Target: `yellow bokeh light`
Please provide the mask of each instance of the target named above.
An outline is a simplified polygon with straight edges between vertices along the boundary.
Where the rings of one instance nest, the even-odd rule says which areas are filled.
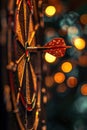
[[[62,71],[66,73],[69,73],[72,69],[72,64],[69,62],[64,62],[61,66]]]
[[[61,72],[59,72],[54,75],[54,80],[55,82],[61,84],[59,83],[63,83],[65,79],[65,75]]]
[[[87,96],[87,84],[83,84],[81,87],[81,94],[85,96]]]
[[[48,63],[52,63],[56,61],[56,57],[48,53],[45,53],[45,59]]]
[[[82,38],[76,38],[74,41],[74,46],[79,50],[80,50],[84,49],[86,44],[84,39]]]
[[[53,6],[47,6],[45,10],[45,14],[50,17],[52,17],[56,12],[56,8]]]

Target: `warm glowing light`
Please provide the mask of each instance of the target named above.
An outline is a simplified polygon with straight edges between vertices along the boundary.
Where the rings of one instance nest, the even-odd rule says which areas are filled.
[[[43,98],[43,103],[47,103],[47,95],[44,95]]]
[[[45,53],[45,59],[48,63],[52,63],[56,61],[56,57],[48,53]]]
[[[72,26],[68,28],[68,33],[72,35],[73,33],[74,35],[78,34],[78,28],[76,26]]]
[[[65,79],[65,75],[61,72],[59,72],[55,74],[54,77],[55,82],[61,84],[59,83],[63,83]]]
[[[62,84],[57,87],[57,92],[60,93],[64,93],[67,89],[66,85],[64,84]]]
[[[68,87],[72,88],[76,87],[77,83],[77,78],[72,76],[67,79],[67,83]]]
[[[69,62],[64,62],[61,66],[62,71],[66,73],[69,73],[72,69],[72,64]]]
[[[72,40],[76,38],[80,33],[80,28],[79,28],[76,26],[70,26],[68,29],[68,38],[72,43]]]
[[[83,84],[81,87],[81,94],[85,96],[87,96],[87,84]]]
[[[81,55],[78,60],[78,64],[84,67],[86,67],[87,65],[87,55]]]
[[[45,10],[45,14],[50,17],[52,17],[56,12],[56,8],[53,6],[47,6]]]
[[[83,14],[80,18],[81,23],[83,24],[87,24],[87,14]]]
[[[80,50],[84,49],[86,44],[84,39],[80,38],[76,38],[74,41],[74,46],[79,50]]]
[[[41,89],[42,93],[46,93],[46,89],[44,88]]]
[[[45,84],[47,87],[51,87],[54,83],[54,80],[52,76],[46,76],[45,79]]]

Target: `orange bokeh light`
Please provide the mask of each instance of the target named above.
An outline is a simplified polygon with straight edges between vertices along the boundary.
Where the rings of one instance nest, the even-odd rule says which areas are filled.
[[[76,87],[77,83],[77,78],[73,76],[72,76],[67,79],[67,83],[68,87],[72,88]]]
[[[69,62],[64,62],[61,66],[62,71],[66,73],[69,73],[72,69],[72,64]]]
[[[54,80],[56,83],[60,83],[59,84],[64,82],[65,78],[65,77],[64,73],[60,72],[57,72],[54,76]]]
[[[81,94],[85,96],[87,96],[87,84],[83,84],[81,87]]]
[[[87,14],[83,14],[82,16],[81,14],[80,20],[82,24],[87,24]]]
[[[78,59],[78,64],[84,67],[86,67],[87,65],[87,54],[85,55],[81,55]]]
[[[67,86],[65,84],[61,84],[58,86],[56,91],[59,93],[63,93],[67,90]]]
[[[45,79],[45,85],[48,87],[52,87],[53,83],[54,85],[54,80],[52,76],[46,76]]]

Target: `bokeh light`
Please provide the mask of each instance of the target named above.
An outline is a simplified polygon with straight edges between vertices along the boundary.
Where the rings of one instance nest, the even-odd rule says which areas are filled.
[[[67,87],[64,83],[59,85],[58,86],[56,90],[58,93],[62,93],[66,92],[67,88]]]
[[[54,85],[54,80],[52,76],[46,76],[45,79],[45,85],[48,87],[52,87],[53,83]]]
[[[87,54],[85,55],[83,55],[79,56],[78,60],[78,64],[83,67],[86,67],[87,65]]]
[[[69,12],[64,15],[64,19],[65,19],[67,24],[70,26],[74,24],[75,24],[78,19],[79,15],[77,12],[71,11]]]
[[[42,93],[46,93],[46,88],[43,87],[41,90]]]
[[[87,25],[87,14],[82,14],[84,15],[81,15],[80,19],[81,23]]]
[[[44,55],[46,62],[50,63],[54,63],[56,61],[56,57],[48,53],[45,53],[45,57]]]
[[[73,88],[76,87],[77,83],[78,82],[76,77],[72,76],[67,79],[67,84],[69,88]]]
[[[68,26],[67,34],[68,32],[67,36],[68,34],[68,40],[70,41],[74,40],[72,39],[75,38],[80,35],[80,31],[81,33],[80,28],[80,26],[78,29],[78,27],[74,25],[69,27]]]
[[[65,78],[65,77],[64,73],[60,72],[57,72],[54,76],[54,80],[56,83],[60,83],[59,84],[64,82]]]
[[[56,13],[56,8],[53,6],[47,6],[45,10],[45,12],[46,16],[51,17]]]
[[[79,50],[81,50],[85,48],[86,44],[85,40],[83,38],[79,38],[79,37],[75,39],[74,40],[73,42],[75,47]]]
[[[72,64],[69,62],[64,62],[63,64],[62,62],[61,68],[63,72],[68,73],[72,70]]]
[[[45,32],[44,41],[45,43],[50,41],[54,38],[59,37],[59,36],[55,29],[51,27],[47,28],[46,27]]]
[[[81,94],[85,96],[87,96],[87,82],[85,85],[84,83],[81,87]]]
[[[78,97],[75,101],[73,105],[73,109],[76,113],[81,114],[86,114],[87,112],[87,96],[82,96]]]
[[[44,95],[43,98],[43,103],[47,103],[47,95]]]
[[[62,17],[62,18],[59,23],[59,25],[62,29],[63,26],[69,27],[75,24],[78,19],[79,16],[78,13],[74,12],[75,11],[71,11],[67,13]]]
[[[69,26],[66,21],[65,19],[61,19],[59,23],[60,28],[66,32],[67,32],[67,30]]]

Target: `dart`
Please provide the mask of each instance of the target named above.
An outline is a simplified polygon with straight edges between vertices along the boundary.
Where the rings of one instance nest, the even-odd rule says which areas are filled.
[[[25,49],[30,51],[28,52],[32,52],[41,51],[51,53],[49,54],[53,55],[57,57],[61,57],[64,56],[66,49],[71,48],[71,46],[66,46],[65,42],[63,38],[54,38],[54,39],[47,43],[42,47],[27,47],[27,49]]]

